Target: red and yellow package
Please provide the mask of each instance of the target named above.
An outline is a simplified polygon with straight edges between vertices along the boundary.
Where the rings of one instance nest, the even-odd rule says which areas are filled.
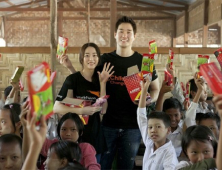
[[[133,102],[139,99],[141,94],[141,84],[140,86],[141,78],[141,74],[139,73],[137,73],[129,76],[125,76],[123,79],[124,82],[127,88],[128,94],[129,92],[130,97]]]
[[[41,115],[45,115],[47,120],[53,113],[53,106],[54,104],[53,99],[52,86],[50,78],[50,74],[49,67],[48,63],[44,62],[43,61],[40,65],[33,69],[29,71],[28,71],[27,75],[28,87],[29,94],[29,98],[31,109],[32,114],[36,114],[37,116],[37,123],[39,122]]]
[[[165,74],[165,83],[166,81],[168,86],[172,86],[173,84],[172,76],[169,72],[165,70],[164,72]]]
[[[218,50],[214,52],[214,54],[216,57],[222,69],[222,48],[219,48]]]
[[[155,41],[156,40],[153,40],[149,42],[149,54],[156,54],[157,52],[157,45]]]
[[[200,66],[200,71],[207,83],[210,88],[214,94],[215,95],[222,94],[222,74],[220,70],[217,66],[216,63],[206,63],[208,64],[204,64]]]
[[[169,68],[172,69],[174,68],[172,67],[173,65],[174,53],[172,49],[169,49],[169,54],[167,63],[169,64]]]
[[[11,78],[11,81],[17,83],[15,82],[19,82],[19,80],[24,70],[24,67],[22,66],[17,66],[14,72],[14,73]]]
[[[63,37],[59,36],[58,40],[57,53],[57,59],[58,57],[58,56],[63,55],[65,55],[67,51],[68,43],[68,38]]]
[[[202,76],[200,72],[199,71],[200,66],[203,64],[205,64],[209,62],[209,56],[207,55],[198,55],[197,66],[198,71],[197,76],[197,78],[200,78]]]
[[[143,54],[142,66],[141,67],[141,72],[143,76],[144,77],[149,76],[149,79],[152,80],[152,75],[154,67],[154,54]]]
[[[187,82],[186,86],[186,90],[185,99],[187,101],[189,101],[190,91],[190,82]]]

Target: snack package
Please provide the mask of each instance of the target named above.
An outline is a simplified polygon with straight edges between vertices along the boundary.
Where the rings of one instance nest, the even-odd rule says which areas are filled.
[[[19,80],[24,70],[24,67],[22,66],[17,66],[14,72],[14,73],[11,78],[11,81],[15,83],[20,81]]]
[[[156,40],[153,40],[149,42],[149,54],[156,54],[157,52],[157,45],[155,41]]]
[[[132,101],[134,102],[139,99],[139,98],[141,94],[141,84],[140,86],[141,78],[141,74],[139,73],[137,73],[129,76],[125,76],[123,79],[124,82],[127,88],[127,90],[129,94]]]
[[[174,53],[172,49],[169,49],[169,54],[167,63],[169,64],[169,68],[172,69],[174,68],[172,67],[173,65]]]
[[[164,72],[165,74],[165,83],[166,81],[168,86],[172,86],[173,85],[172,76],[169,72],[165,70]]]
[[[222,48],[221,48],[219,49],[218,50],[214,52],[214,54],[216,57],[222,69]]]
[[[197,78],[200,78],[202,76],[200,72],[199,71],[200,65],[205,64],[209,62],[209,56],[207,55],[198,55],[197,65],[198,73],[197,74]]]
[[[149,76],[149,79],[152,80],[152,75],[154,67],[154,54],[143,54],[142,64],[141,68],[141,72],[143,77]]]
[[[63,99],[64,100],[60,102],[63,103],[66,105],[66,106],[78,108],[82,108],[87,106],[91,106],[92,101],[90,100],[85,100],[74,98],[65,97],[67,98]],[[80,117],[84,125],[87,125],[88,123],[89,115],[80,115]]]
[[[187,82],[186,86],[186,90],[185,99],[187,101],[189,101],[190,91],[190,82]]]
[[[25,90],[24,89],[23,83],[22,82],[20,78],[19,82],[19,86],[21,91]]]
[[[214,95],[221,94],[222,94],[222,74],[220,70],[217,66],[216,63],[212,62],[214,63],[209,63],[201,65],[200,67],[200,71],[208,85],[214,94]]]
[[[48,63],[44,62],[43,61],[40,65],[33,69],[27,72],[27,80],[29,95],[29,100],[32,114],[37,114],[37,123],[38,125],[41,115],[45,115],[47,120],[53,113],[53,104],[54,106],[53,98],[52,87],[50,77],[49,67]]]
[[[105,102],[106,102],[109,97],[109,95],[105,95],[105,96],[98,98],[94,104],[91,106],[96,107],[102,106]]]
[[[63,37],[59,36],[58,40],[57,53],[57,59],[58,57],[58,56],[63,55],[65,55],[67,51],[68,43],[68,38]]]
[[[183,92],[184,97],[185,97],[186,91],[185,87],[183,83],[183,82],[180,83],[181,87],[181,88]]]

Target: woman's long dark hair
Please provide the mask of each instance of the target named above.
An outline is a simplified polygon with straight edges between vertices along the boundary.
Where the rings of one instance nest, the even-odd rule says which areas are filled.
[[[95,50],[97,54],[98,58],[98,62],[97,66],[100,66],[101,65],[101,61],[100,56],[101,58],[101,53],[99,47],[94,43],[90,42],[85,44],[81,47],[79,57],[79,59],[80,64],[83,66],[83,58],[84,60],[85,50],[89,47],[93,47]],[[98,67],[96,67],[93,74],[92,78],[92,82],[97,85],[99,82],[97,71],[99,71]]]

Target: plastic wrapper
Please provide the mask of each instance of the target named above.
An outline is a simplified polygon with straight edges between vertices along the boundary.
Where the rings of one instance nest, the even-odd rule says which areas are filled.
[[[212,91],[214,95],[221,94],[222,94],[222,74],[220,70],[217,66],[216,63],[208,63],[210,64],[206,63],[208,64],[204,64],[200,66],[200,71],[203,76],[209,87]]]
[[[19,82],[19,80],[24,70],[24,67],[22,66],[17,66],[14,72],[14,73],[11,78],[11,81],[15,83]]]
[[[67,51],[68,43],[68,38],[63,37],[59,36],[58,40],[57,53],[57,59],[58,57],[58,56],[65,55]]]
[[[172,76],[169,72],[165,70],[164,72],[165,74],[165,83],[166,81],[168,86],[172,86],[173,84]]]
[[[155,41],[156,40],[153,40],[149,42],[149,54],[156,54],[157,52],[157,45]]]
[[[214,54],[216,57],[219,63],[221,68],[222,68],[222,48],[219,48],[218,50],[214,52]]]
[[[200,78],[202,76],[200,72],[199,71],[200,66],[203,64],[205,64],[209,62],[209,56],[207,55],[198,55],[197,66],[198,71],[197,74],[197,78]]]
[[[151,82],[152,78],[152,75],[154,67],[154,54],[143,54],[142,64],[141,68],[141,72],[143,76],[144,77],[148,76]]]
[[[172,69],[173,69],[173,65],[174,53],[172,49],[169,49],[169,54],[167,62],[169,64],[169,68]]]
[[[189,101],[190,91],[190,82],[187,82],[186,86],[186,90],[185,99],[187,101]]]

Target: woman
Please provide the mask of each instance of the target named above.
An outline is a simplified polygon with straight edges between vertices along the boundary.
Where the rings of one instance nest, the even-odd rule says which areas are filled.
[[[82,138],[84,142],[88,142],[94,146],[97,152],[97,161],[99,162],[100,158],[100,154],[104,152],[106,148],[101,127],[100,114],[102,107],[94,107],[88,106],[80,108],[75,108],[69,107],[61,103],[62,100],[67,97],[71,98],[75,98],[92,101],[92,103],[96,101],[97,98],[106,94],[106,83],[109,77],[113,74],[112,69],[114,67],[110,67],[110,64],[106,65],[106,63],[101,73],[99,72],[97,67],[100,63],[100,51],[97,45],[93,43],[85,43],[81,48],[79,58],[80,63],[83,69],[80,71],[70,75],[67,77],[58,95],[57,96],[56,101],[54,107],[54,112],[63,115],[69,112],[75,113],[79,115],[89,115],[89,119],[88,123],[85,127]],[[102,113],[105,113],[105,110],[103,108]]]

